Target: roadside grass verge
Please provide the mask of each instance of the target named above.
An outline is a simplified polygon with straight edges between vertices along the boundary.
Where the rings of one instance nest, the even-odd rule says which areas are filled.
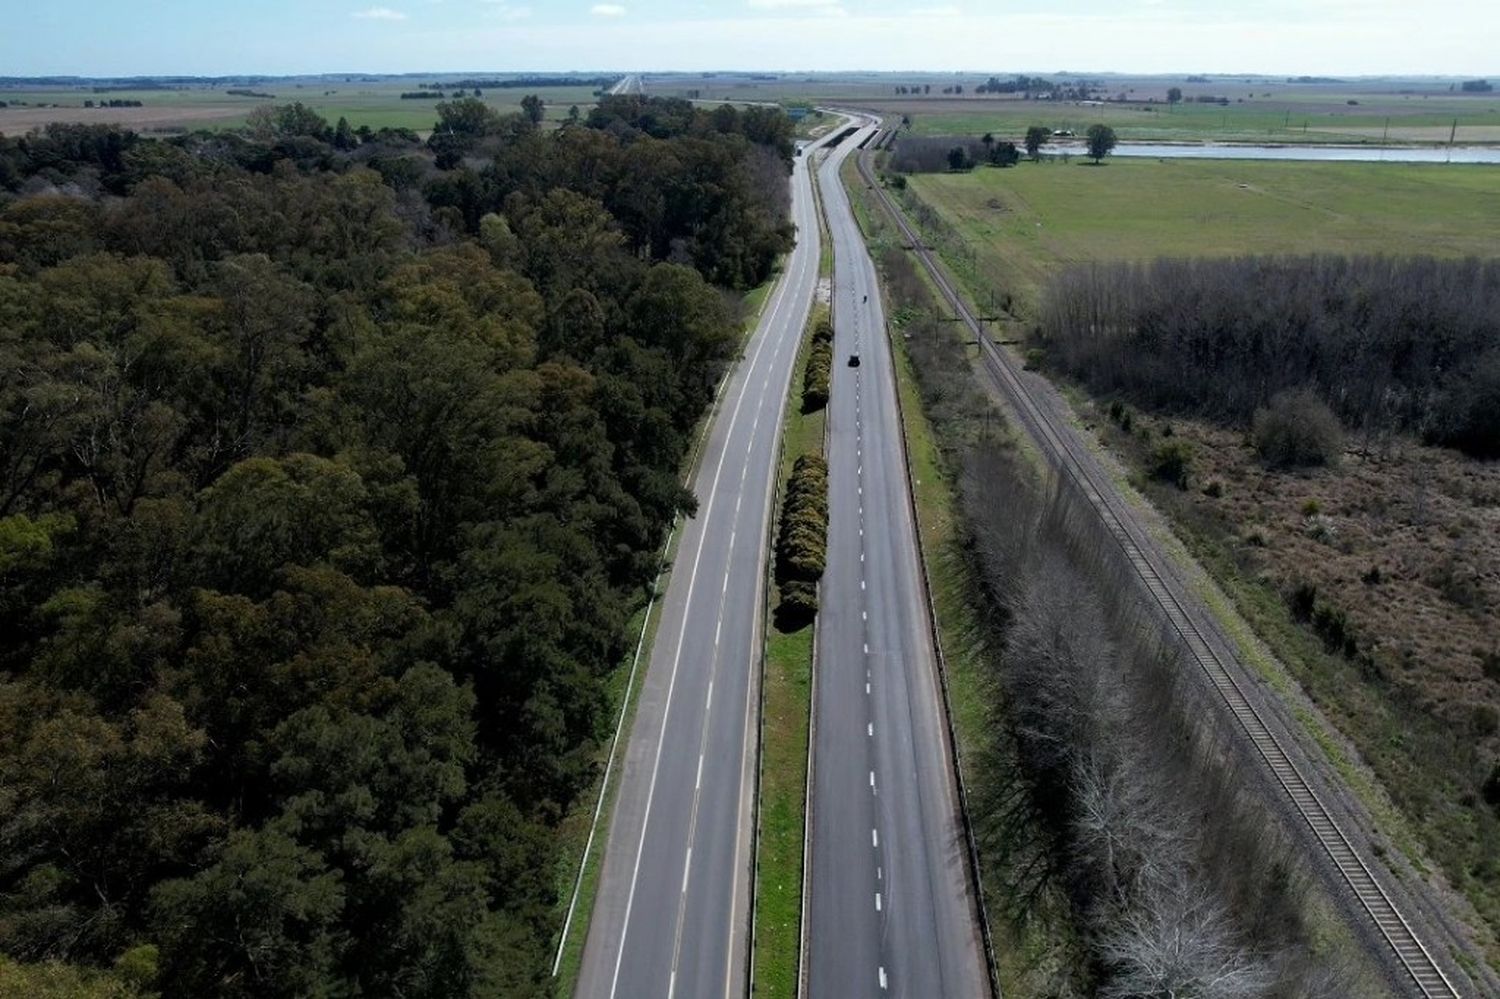
[[[760,824],[756,868],[757,881],[753,967],[755,995],[788,999],[797,995],[800,961],[800,941],[812,678],[816,628],[810,623],[786,633],[774,624],[779,601],[773,584],[768,583],[763,701],[763,754],[760,787]],[[804,414],[800,389],[809,354],[813,327],[829,317],[828,306],[815,302],[804,332],[794,367],[784,420],[777,490],[779,516],[786,485],[797,458],[805,454],[822,455],[827,407]]]
[[[555,830],[559,848],[554,880],[557,893],[554,921],[561,933],[576,886],[577,900],[552,983],[554,995],[563,999],[573,994],[589,929],[614,803],[617,797],[619,756],[598,815],[597,826],[591,845],[589,836],[610,753],[623,753],[624,745],[614,746],[607,734],[594,758],[598,776]],[[627,741],[632,730],[638,699],[660,621],[660,601],[670,585],[672,569],[680,541],[680,517],[674,522],[662,555],[662,569],[644,603],[630,619],[627,634],[639,637],[639,661],[634,686],[627,690],[637,650],[634,644],[611,674],[606,685],[608,719],[617,719],[624,703],[624,717],[618,728],[618,739]],[[771,279],[744,295],[741,306],[744,323],[742,342],[749,339],[781,274],[780,268]],[[690,483],[701,455],[701,443],[718,412],[720,397],[716,396],[713,405],[701,418],[694,437],[695,444],[684,462],[683,480]],[[726,371],[724,385],[733,372]]]

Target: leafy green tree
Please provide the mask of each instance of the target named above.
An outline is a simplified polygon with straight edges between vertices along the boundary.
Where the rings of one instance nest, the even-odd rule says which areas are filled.
[[[336,149],[347,151],[358,147],[359,140],[350,125],[346,117],[340,116],[332,136],[332,143]]]
[[[532,125],[539,126],[545,117],[545,104],[539,96],[533,94],[522,97],[521,104],[522,112]]]
[[[1183,96],[1181,88],[1175,86],[1168,89],[1167,94],[1167,100],[1170,106],[1181,102]]]
[[[202,578],[215,582],[220,589],[257,595],[269,591],[282,567],[289,564],[308,566],[324,562],[357,576],[372,574],[380,564],[376,530],[366,508],[367,495],[359,475],[345,465],[309,454],[293,454],[281,459],[250,458],[233,466],[200,496],[201,511],[195,549],[203,565]]]
[[[1112,127],[1102,124],[1096,124],[1089,127],[1086,134],[1088,154],[1094,160],[1096,165],[1113,150],[1117,142],[1116,135]]]
[[[1013,166],[1020,161],[1020,153],[1013,142],[1003,141],[994,144],[989,150],[988,161],[993,165],[1004,168]]]
[[[1051,137],[1051,130],[1041,125],[1032,125],[1027,128],[1024,139],[1024,145],[1028,156],[1034,161],[1038,159],[1041,147],[1049,142]]]
[[[971,165],[967,150],[962,145],[956,145],[950,149],[947,158],[950,170],[955,171],[967,170]]]
[[[225,996],[294,996],[324,993],[337,986],[337,960],[343,937],[338,921],[346,900],[340,877],[313,851],[299,845],[286,831],[268,828],[256,831],[240,830],[231,834],[204,870],[191,878],[165,881],[154,891],[152,925],[163,952],[162,984],[167,994],[211,994]]]

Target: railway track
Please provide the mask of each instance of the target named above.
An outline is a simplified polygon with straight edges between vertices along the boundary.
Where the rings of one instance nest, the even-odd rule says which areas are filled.
[[[1013,360],[990,340],[917,233],[872,174],[866,154],[857,156],[859,173],[878,197],[956,314],[976,336],[988,370],[1050,462],[1076,486],[1096,512],[1165,619],[1218,694],[1342,878],[1421,995],[1433,999],[1458,999],[1459,993],[1284,747],[1226,663],[1227,656],[1200,628],[1149,555],[1150,547],[1137,538],[1119,495],[1087,453],[1082,442],[1032,396]]]

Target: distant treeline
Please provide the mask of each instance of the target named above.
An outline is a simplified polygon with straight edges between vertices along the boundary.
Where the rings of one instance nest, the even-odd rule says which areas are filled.
[[[0,142],[0,973],[0,993],[31,996],[550,996],[559,871],[571,864],[558,830],[590,786],[610,723],[608,687],[675,512],[694,506],[678,475],[695,427],[738,346],[737,289],[761,283],[792,240],[786,215],[791,125],[776,109],[724,113],[631,97],[554,131],[470,100],[439,104],[433,144],[402,131],[358,132],[298,105],[257,107],[249,128],[152,141],[116,128],[62,124]]]
[[[902,173],[928,173],[970,169],[977,165],[987,163],[997,166],[1012,166],[1020,160],[1020,151],[1013,141],[993,139],[988,143],[972,136],[917,136],[903,132],[893,148],[889,169]]]
[[[98,101],[90,100],[85,100],[83,104],[84,108],[92,108],[97,107],[106,108],[119,108],[140,107],[144,106],[142,101],[134,99],[111,99]]]
[[[1082,80],[1071,83],[1059,83],[1040,77],[1018,75],[1006,81],[992,75],[986,82],[974,86],[973,91],[977,94],[1006,94],[1021,93],[1026,99],[1043,98],[1062,100],[1086,100],[1103,84]],[[916,84],[912,85],[897,85],[893,90],[898,95],[931,95],[932,84]],[[962,95],[965,89],[963,84],[957,83],[941,87],[940,92],[946,95]]]
[[[551,87],[582,87],[607,88],[620,81],[618,76],[596,77],[561,76],[528,76],[512,78],[468,79],[443,83],[420,84],[427,89],[457,88],[471,90],[475,88],[488,89],[542,88]]]
[[[1479,455],[1500,456],[1500,261],[1311,256],[1159,261],[1149,264],[1100,264],[1069,269],[1051,283],[1043,296],[1041,331],[1057,362],[1101,393],[1119,393],[1143,404],[1247,424],[1255,410],[1283,390],[1311,386],[1348,425],[1368,433],[1402,430]]]
[[[271,93],[258,91],[252,89],[234,88],[223,91],[226,95],[256,98],[274,99],[275,95]]]

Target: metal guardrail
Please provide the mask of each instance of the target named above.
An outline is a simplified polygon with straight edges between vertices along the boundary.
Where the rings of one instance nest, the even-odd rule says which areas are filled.
[[[1097,472],[1075,452],[1083,444],[1057,428],[1051,415],[1032,397],[1011,360],[985,333],[915,231],[873,176],[864,155],[857,158],[862,176],[876,193],[951,306],[978,339],[989,370],[1053,465],[1071,480],[1097,512],[1122,553],[1210,683],[1218,693],[1371,920],[1424,997],[1457,999],[1460,995],[1274,734],[1232,673],[1193,620],[1116,510],[1121,500],[1110,487],[1097,484]]]

